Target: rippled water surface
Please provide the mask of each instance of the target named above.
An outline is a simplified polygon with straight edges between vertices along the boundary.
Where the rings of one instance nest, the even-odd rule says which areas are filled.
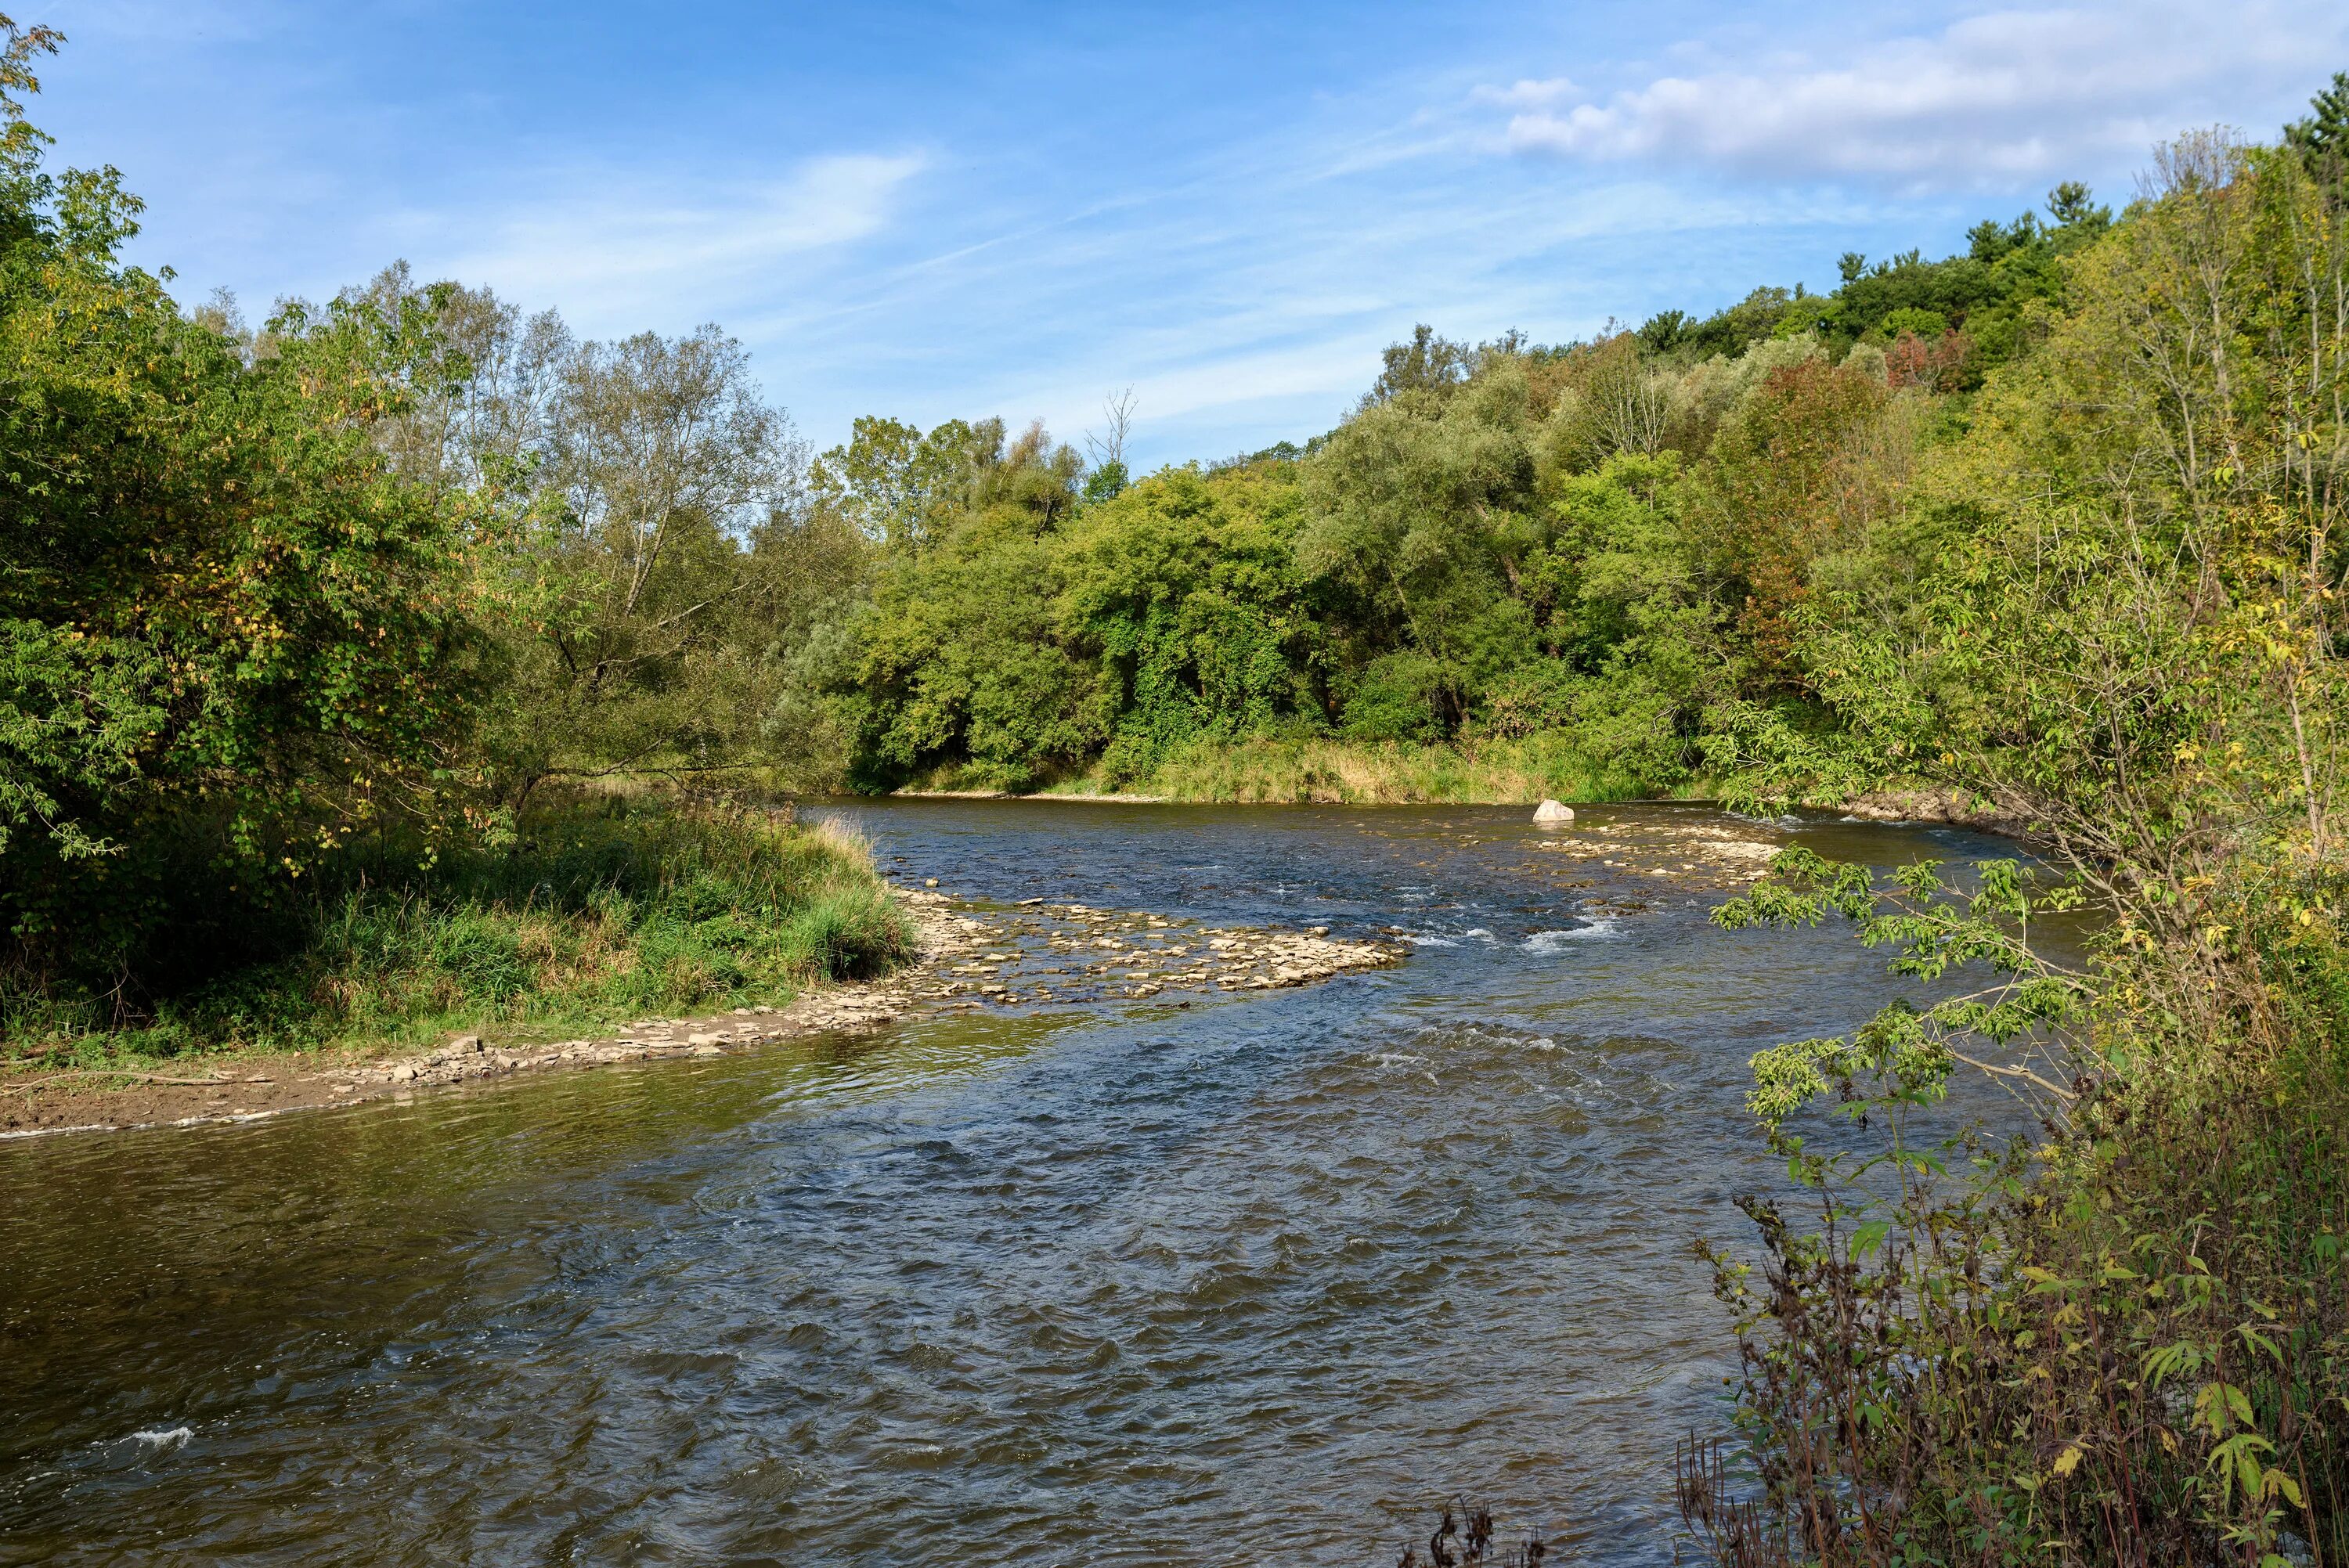
[[[1413,943],[1399,969],[1201,1003],[963,1017],[754,1056],[574,1073],[242,1125],[0,1143],[0,1562],[1200,1563],[1287,1549],[1300,1562],[1388,1563],[1444,1494],[1465,1490],[1588,1563],[1670,1562],[1669,1460],[1676,1436],[1718,1419],[1727,1336],[1690,1241],[1744,1236],[1731,1196],[1768,1181],[1740,1109],[1748,1054],[1776,1039],[1841,1029],[1891,994],[1881,963],[1838,933],[1726,934],[1705,924],[1706,896],[1537,851],[1523,810],[1156,808],[907,801],[853,808],[891,871],[984,900],[1067,899],[1235,923],[1319,924]],[[1812,824],[1796,834],[1827,853],[1885,862],[1986,848],[1959,833]],[[1583,825],[1676,809],[1586,811]]]

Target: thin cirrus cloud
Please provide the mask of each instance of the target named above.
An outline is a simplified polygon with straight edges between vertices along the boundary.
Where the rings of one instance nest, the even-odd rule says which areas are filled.
[[[2295,88],[2304,95],[2311,60],[2339,50],[2349,26],[2331,6],[2227,8],[2158,5],[1990,13],[1964,18],[1932,35],[1889,38],[1848,50],[1832,65],[1802,56],[1659,77],[1599,99],[1560,77],[1479,89],[1471,100],[1510,111],[1503,137],[1510,150],[1594,162],[1639,161],[1704,166],[1746,178],[1851,180],[1919,191],[2005,188],[2023,181],[2104,168],[2141,156],[2150,142],[2180,130],[2201,107]]]
[[[707,302],[733,289],[770,280],[777,266],[870,238],[887,228],[906,188],[926,168],[920,154],[857,154],[810,158],[781,180],[652,191],[610,185],[534,202],[490,225],[486,242],[435,259],[452,275],[483,281],[527,298],[561,301],[567,315],[590,331],[641,316],[647,300],[688,294]]]

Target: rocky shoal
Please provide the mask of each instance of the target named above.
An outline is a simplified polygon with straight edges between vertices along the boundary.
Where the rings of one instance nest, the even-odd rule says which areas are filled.
[[[309,1060],[285,1058],[205,1080],[146,1078],[123,1087],[45,1085],[10,1094],[0,1109],[0,1133],[240,1119],[532,1071],[674,1057],[715,1057],[795,1037],[869,1031],[922,1016],[1137,1002],[1185,1006],[1205,996],[1302,985],[1398,962],[1403,950],[1392,944],[1332,937],[1328,928],[1221,927],[1146,913],[1033,900],[1009,906],[957,900],[921,887],[896,891],[918,926],[919,957],[884,980],[812,989],[784,1007],[743,1007],[723,1014],[640,1018],[606,1036],[539,1043],[465,1034],[430,1049],[394,1057]]]

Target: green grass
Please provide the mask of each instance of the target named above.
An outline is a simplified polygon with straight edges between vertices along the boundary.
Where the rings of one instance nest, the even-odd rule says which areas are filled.
[[[71,1065],[110,1065],[210,1052],[424,1041],[457,1029],[493,1030],[508,1037],[551,1037],[640,1017],[784,1002],[810,982],[862,978],[884,972],[913,951],[912,927],[872,867],[868,847],[847,832],[798,827],[756,813],[686,810],[652,802],[572,802],[536,815],[510,850],[465,851],[433,861],[358,857],[266,913],[280,932],[275,953],[149,1001],[140,1015],[111,1027],[93,999],[18,995],[7,1008],[7,1056]]]

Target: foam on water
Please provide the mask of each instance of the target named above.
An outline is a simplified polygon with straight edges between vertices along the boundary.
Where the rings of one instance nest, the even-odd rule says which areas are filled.
[[[1525,951],[1543,954],[1551,954],[1565,951],[1569,943],[1610,939],[1622,934],[1622,922],[1619,916],[1598,916],[1583,925],[1572,928],[1546,930],[1533,934],[1522,945]]]

